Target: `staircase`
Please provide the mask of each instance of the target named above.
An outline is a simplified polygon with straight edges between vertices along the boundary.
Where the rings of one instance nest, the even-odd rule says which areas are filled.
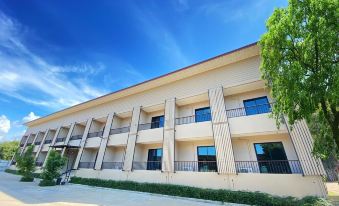
[[[73,175],[73,171],[76,169],[69,169],[67,170],[63,173],[60,175],[61,180],[60,181],[60,185],[64,185],[69,182],[72,175]]]

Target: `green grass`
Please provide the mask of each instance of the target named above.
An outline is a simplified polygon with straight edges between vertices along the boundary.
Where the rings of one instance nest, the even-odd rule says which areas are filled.
[[[21,175],[17,173],[19,172],[16,170],[10,169],[6,169],[5,172],[8,173],[15,174],[16,175]],[[41,178],[40,173],[33,173],[33,177],[36,178]]]
[[[99,179],[89,178],[72,177],[70,182],[72,183],[79,184],[102,187],[109,188],[144,192],[175,196],[201,199],[226,202],[255,205],[266,206],[327,206],[331,204],[324,199],[315,197],[306,197],[302,199],[298,199],[293,197],[283,197],[273,196],[265,193],[255,192],[237,191],[225,190],[207,189],[184,186],[167,184],[145,183],[141,183],[129,181],[125,181],[103,180]]]

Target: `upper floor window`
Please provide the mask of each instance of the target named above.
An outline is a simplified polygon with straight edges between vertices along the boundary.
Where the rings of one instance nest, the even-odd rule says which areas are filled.
[[[195,110],[195,122],[199,122],[210,121],[211,119],[210,107],[206,107],[204,108],[200,108]]]
[[[246,100],[242,101],[244,102],[245,112],[246,110],[246,115],[252,115],[256,114],[267,113],[271,111],[271,107],[269,103],[268,99],[265,95],[264,97],[262,97]]]
[[[151,125],[151,129],[156,128],[160,128],[164,126],[164,116],[162,115],[163,116],[158,116],[152,117]]]

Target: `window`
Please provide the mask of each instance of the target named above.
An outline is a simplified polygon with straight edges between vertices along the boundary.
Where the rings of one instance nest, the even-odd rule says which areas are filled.
[[[160,148],[157,149],[150,149],[149,148],[148,153],[147,170],[161,170],[161,165],[162,153],[162,149]]]
[[[211,119],[210,107],[206,107],[204,108],[196,109],[195,112],[195,122],[199,122],[210,121]]]
[[[268,101],[268,99],[265,95],[265,97],[261,97],[253,99],[245,100],[243,101],[246,113],[246,115],[252,115],[256,114],[267,113],[271,111],[271,109],[270,105]]]
[[[151,125],[151,129],[156,128],[160,128],[164,126],[164,117],[163,115],[161,116],[152,117]]]
[[[291,171],[287,157],[283,147],[283,144],[280,142],[273,142],[271,143],[255,143],[254,145],[257,158],[259,166],[259,169],[261,173],[282,173],[286,174],[291,173]]]
[[[204,171],[217,171],[216,158],[216,154],[215,147],[213,146],[199,146],[198,148],[197,146],[198,160],[198,170],[203,172]]]

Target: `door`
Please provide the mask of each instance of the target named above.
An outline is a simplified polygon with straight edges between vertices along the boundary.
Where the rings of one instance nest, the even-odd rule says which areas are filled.
[[[148,153],[147,170],[161,170],[161,165],[162,153],[162,149],[160,148],[157,149],[150,149],[149,148]]]

